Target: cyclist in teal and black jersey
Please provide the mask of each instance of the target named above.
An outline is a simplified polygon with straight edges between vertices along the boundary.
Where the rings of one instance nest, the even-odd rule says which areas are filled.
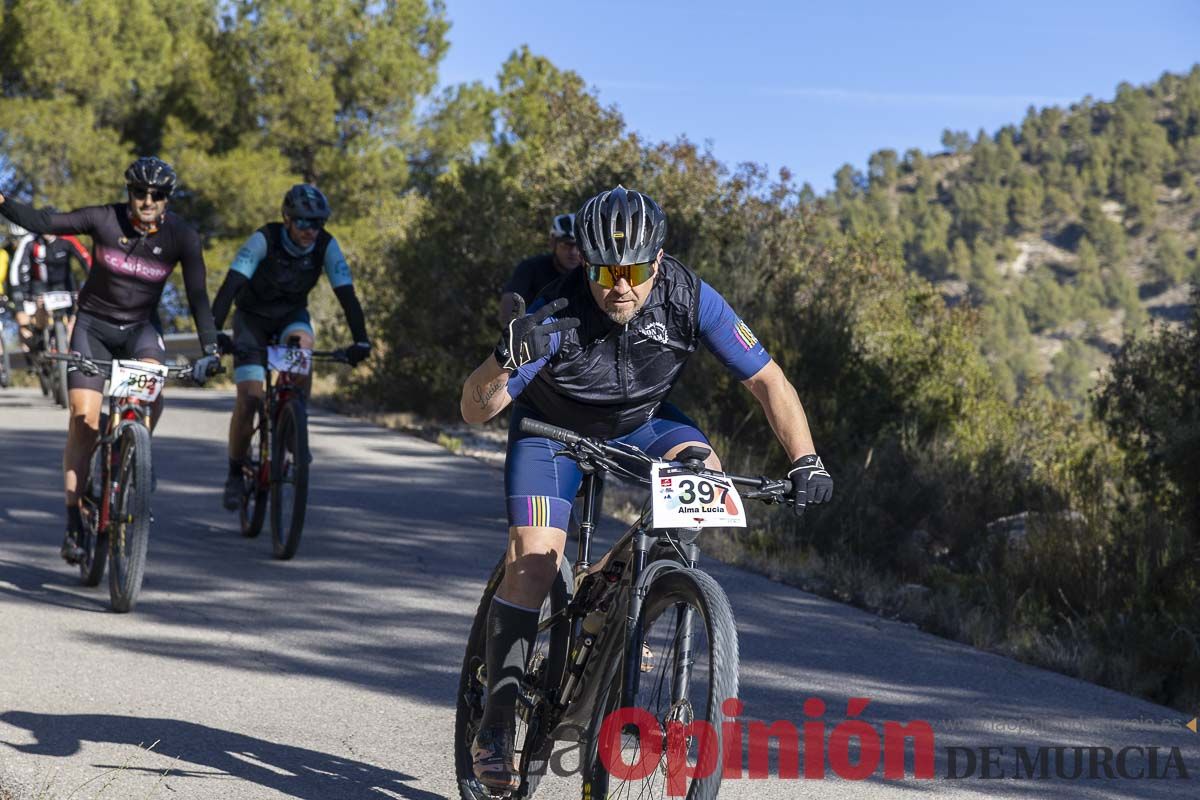
[[[93,359],[129,358],[159,362],[165,360],[165,345],[151,321],[165,282],[177,264],[181,265],[188,300],[205,355],[194,363],[193,378],[201,384],[218,365],[216,334],[206,290],[204,261],[199,233],[166,207],[176,186],[177,176],[171,166],[156,158],[146,157],[136,160],[125,172],[128,201],[58,213],[32,207],[0,194],[0,214],[32,232],[56,234],[87,234],[93,238],[92,268],[78,296],[78,312],[70,343],[71,350]],[[77,491],[86,481],[89,457],[97,436],[105,375],[89,376],[72,366],[68,373],[70,418],[67,444],[63,459],[67,528],[61,553],[72,564],[82,556],[76,537],[82,527]],[[161,404],[153,414],[156,422]]]
[[[234,353],[237,397],[229,428],[229,471],[222,498],[226,509],[237,510],[242,489],[242,467],[253,431],[254,412],[265,394],[266,348],[273,336],[283,343],[295,334],[302,348],[313,348],[315,336],[307,308],[308,295],[324,272],[339,300],[355,343],[346,352],[352,366],[369,357],[371,349],[362,308],[355,293],[348,266],[337,241],[324,227],[332,212],[324,194],[310,184],[297,184],[288,191],[282,205],[283,222],[268,223],[257,231],[241,246],[214,301],[214,318],[221,328],[232,305],[236,304],[231,341],[222,334],[222,351]]]

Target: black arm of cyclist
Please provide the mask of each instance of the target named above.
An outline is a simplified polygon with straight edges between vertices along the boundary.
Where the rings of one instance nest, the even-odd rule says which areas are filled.
[[[0,214],[20,226],[36,233],[65,234],[88,233],[93,229],[92,216],[92,209],[85,208],[63,213],[52,213],[42,209],[35,209],[32,205],[15,200],[11,196],[5,195],[4,202],[0,204]]]
[[[68,260],[67,275],[68,284],[73,292],[78,290],[78,285],[75,280],[71,265],[72,260],[78,263],[86,280],[90,268],[89,265],[73,241],[68,251],[69,256]]]
[[[217,348],[216,329],[207,293],[206,280],[206,270],[199,235],[193,229],[187,232],[188,240],[183,248],[181,263],[186,294],[190,309],[203,350],[207,354],[215,353]]]
[[[247,277],[241,273],[231,269],[227,274],[213,301],[212,309],[215,326],[219,330],[224,330],[226,320],[236,296],[249,281]]]
[[[344,285],[334,290],[342,308],[355,343],[365,343],[369,342],[365,321],[364,313],[352,285]]]

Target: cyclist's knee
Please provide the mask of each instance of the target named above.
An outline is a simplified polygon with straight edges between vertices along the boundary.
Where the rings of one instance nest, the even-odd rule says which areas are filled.
[[[83,409],[77,410],[73,407],[70,412],[68,434],[69,440],[88,444],[99,434],[99,412],[97,408],[94,414],[90,413],[93,409]]]
[[[101,410],[101,396],[100,392],[76,389],[71,389],[68,394],[69,400],[69,430],[73,431],[78,428],[94,431],[98,429]]]
[[[520,605],[530,607],[539,606],[554,582],[565,547],[566,533],[562,529],[531,526],[510,527],[510,539],[506,562],[506,573],[499,594],[502,598]]]
[[[237,397],[236,402],[239,410],[245,412],[252,411],[265,395],[264,385],[259,381],[241,381],[237,383]]]

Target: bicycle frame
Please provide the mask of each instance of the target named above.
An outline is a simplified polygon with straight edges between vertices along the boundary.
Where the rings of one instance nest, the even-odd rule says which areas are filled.
[[[270,484],[270,441],[274,434],[280,411],[287,402],[294,400],[305,402],[306,397],[303,391],[304,379],[288,372],[280,372],[276,380],[273,376],[274,371],[267,367],[265,371],[264,411],[262,423],[263,429],[260,438],[260,455],[257,475],[255,479],[257,486],[265,488]],[[344,351],[312,351],[311,355],[314,363],[319,360],[327,360],[340,363],[344,361]]]
[[[603,559],[611,559],[628,547],[633,557],[627,569],[631,588],[624,632],[624,656],[621,707],[632,705],[639,687],[642,631],[641,607],[649,583],[658,575],[667,570],[681,568],[694,568],[699,561],[700,549],[692,535],[687,543],[681,535],[675,543],[678,559],[660,559],[650,562],[649,554],[655,544],[671,542],[672,530],[651,533],[648,509],[644,509],[638,519],[605,555]],[[591,538],[595,531],[596,495],[601,477],[599,471],[584,475],[582,511],[576,561],[573,570],[577,581],[590,570]],[[685,666],[691,663],[690,611],[688,616],[680,620],[683,641],[675,664]],[[689,675],[678,669],[674,676],[672,701],[678,699],[688,685]],[[567,652],[575,652],[579,626],[573,624]],[[596,651],[603,652],[605,628],[597,638]]]
[[[119,398],[109,396],[109,401],[107,430],[102,432],[96,447],[103,449],[100,461],[101,475],[90,477],[100,489],[99,505],[97,509],[94,530],[98,534],[107,532],[111,521],[112,505],[119,487],[113,475],[117,466],[115,459],[119,457],[119,452],[114,452],[113,445],[119,440],[122,430],[129,425],[138,424],[147,425],[146,417],[150,410],[150,404],[135,398]],[[86,504],[93,500],[83,495]]]
[[[267,368],[265,377],[264,414],[261,421],[262,429],[260,440],[260,447],[258,473],[255,478],[257,486],[266,487],[270,484],[270,462],[271,442],[278,419],[279,411],[285,403],[297,396],[302,400],[304,395],[300,391],[300,382],[290,373],[280,373],[277,382],[273,378],[273,371]]]

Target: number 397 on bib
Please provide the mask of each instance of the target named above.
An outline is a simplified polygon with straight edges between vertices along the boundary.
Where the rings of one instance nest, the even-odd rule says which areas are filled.
[[[706,527],[746,527],[744,506],[734,484],[726,478],[710,475],[698,475],[689,469],[659,462],[652,465],[651,474],[653,528]]]

